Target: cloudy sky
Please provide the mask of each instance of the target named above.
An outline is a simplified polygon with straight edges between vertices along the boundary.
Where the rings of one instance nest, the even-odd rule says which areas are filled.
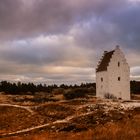
[[[131,79],[140,80],[140,1],[138,0],[80,0],[8,0],[0,0],[0,80],[28,82],[43,83],[54,84],[68,83],[95,82],[95,68],[98,60],[104,50],[112,50],[116,45],[120,45],[125,54],[131,68]]]

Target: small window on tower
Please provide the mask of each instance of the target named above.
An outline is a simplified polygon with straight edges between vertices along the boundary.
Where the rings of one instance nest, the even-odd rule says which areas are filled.
[[[122,80],[120,79],[122,78],[118,77],[118,81]]]
[[[120,62],[118,62],[118,67],[120,67]]]
[[[103,82],[103,78],[101,78],[101,82]]]

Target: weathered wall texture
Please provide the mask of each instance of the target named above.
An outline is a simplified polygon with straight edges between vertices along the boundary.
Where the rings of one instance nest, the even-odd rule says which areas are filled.
[[[125,100],[129,100],[130,98],[130,78],[129,80],[130,74],[130,69],[126,60],[123,53],[122,54],[121,50],[117,47],[114,52],[110,60],[109,64],[107,68],[107,71],[96,72],[96,88],[97,94],[96,92],[97,97],[101,97],[104,98],[105,94],[111,94],[118,98],[125,99]]]

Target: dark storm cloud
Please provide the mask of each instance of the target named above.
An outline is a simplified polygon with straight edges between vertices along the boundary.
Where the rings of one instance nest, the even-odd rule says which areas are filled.
[[[116,37],[118,38],[118,42],[122,43],[121,44],[126,46],[132,49],[132,50],[135,49],[140,51],[140,46],[139,48],[140,42],[140,27],[139,29],[140,21],[140,2],[136,3],[138,4],[132,4],[131,2],[131,6],[129,3],[126,7],[124,4],[124,8],[119,11],[115,13],[113,13],[108,16],[107,16],[106,20],[109,20],[110,22],[110,23],[114,24],[119,31]]]
[[[113,5],[113,4],[108,7],[107,6],[103,13],[97,13],[88,20],[85,23],[80,25],[81,31],[76,36],[77,39],[81,46],[91,47],[92,49],[95,45],[95,48],[104,48],[111,47],[116,44],[119,44],[125,48],[128,49],[139,51],[140,49],[139,45],[140,43],[140,27],[139,29],[140,21],[140,2],[135,3],[127,1],[120,1],[122,2],[117,2],[121,4],[119,5]]]
[[[41,81],[47,81],[51,82],[55,81],[60,82],[69,81],[73,82],[80,81],[91,81],[95,79],[94,70],[99,57],[102,55],[102,51],[113,49],[116,44],[120,45],[125,53],[129,63],[132,67],[131,72],[132,76],[136,76],[139,77],[139,68],[136,67],[140,65],[140,59],[139,55],[140,47],[139,48],[140,42],[140,2],[136,2],[127,0],[119,0],[115,1],[109,0],[72,0],[68,1],[64,0],[29,0],[31,1],[23,0],[0,0],[0,66],[0,74],[12,80],[19,80],[26,81],[33,80],[34,82]]]
[[[101,15],[105,12],[109,11],[109,9],[114,9],[117,7],[122,7],[122,6],[125,2],[125,0],[121,1],[122,0],[115,1],[109,0],[105,1],[99,0],[98,1],[94,0],[76,0],[78,1],[72,0],[68,2],[65,0],[31,0],[30,3],[24,0],[13,0],[15,1],[7,0],[0,0],[0,36],[2,38],[12,38],[29,37],[36,36],[42,34],[50,34],[61,33],[70,29],[73,24],[80,21],[86,20],[92,16],[97,15]]]
[[[20,21],[21,21],[23,17],[22,16],[22,8],[21,1],[17,0],[12,1],[10,0],[0,0],[0,39],[9,37],[13,37],[11,36],[16,34],[14,33],[17,33],[20,27]]]
[[[93,44],[97,45],[104,44],[111,41],[115,38],[114,40],[119,43],[123,45],[134,46],[132,47],[138,48],[137,46],[140,42],[139,36],[140,30],[139,26],[140,24],[140,19],[139,15],[140,11],[140,3],[135,4],[126,0],[119,0],[115,1],[109,0],[104,1],[100,0],[72,0],[68,2],[65,0],[30,0],[30,2],[23,0],[13,0],[15,1],[7,0],[0,0],[0,39],[8,38],[8,39],[29,38],[43,34],[45,35],[52,34],[61,34],[66,32],[70,30],[73,25],[78,24],[82,24],[86,22],[91,22],[90,27],[88,30],[83,31],[83,33],[87,39],[86,40],[90,46]],[[79,42],[83,40],[82,38]],[[112,27],[111,32],[110,28]]]
[[[138,48],[139,40],[139,33],[140,27],[139,29],[140,20],[139,16],[140,8],[140,3],[135,4],[126,0],[120,0],[116,1],[108,0],[104,1],[100,0],[78,0],[76,1],[72,0],[68,2],[64,0],[31,0],[30,3],[24,0],[13,0],[15,1],[7,0],[0,0],[0,39],[4,39],[6,38],[10,39],[27,38],[31,38],[43,34],[43,35],[54,34],[60,34],[68,32],[75,24],[80,24],[79,28],[83,29],[83,34],[75,37],[79,37],[78,42],[82,42],[84,39],[84,44],[82,45],[89,46],[93,47],[93,43],[96,46],[102,47],[102,43],[104,46],[108,46],[108,42],[113,42],[111,41],[118,42],[120,45]],[[82,25],[89,21],[89,25],[88,29]]]

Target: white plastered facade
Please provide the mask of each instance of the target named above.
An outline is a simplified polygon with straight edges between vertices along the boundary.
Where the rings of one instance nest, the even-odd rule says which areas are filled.
[[[110,94],[108,95],[113,95],[115,97],[119,99],[130,100],[130,69],[128,64],[123,53],[120,49],[119,47],[116,47],[108,65],[106,71],[100,71],[96,72],[96,96],[98,97],[105,98],[105,95]]]

